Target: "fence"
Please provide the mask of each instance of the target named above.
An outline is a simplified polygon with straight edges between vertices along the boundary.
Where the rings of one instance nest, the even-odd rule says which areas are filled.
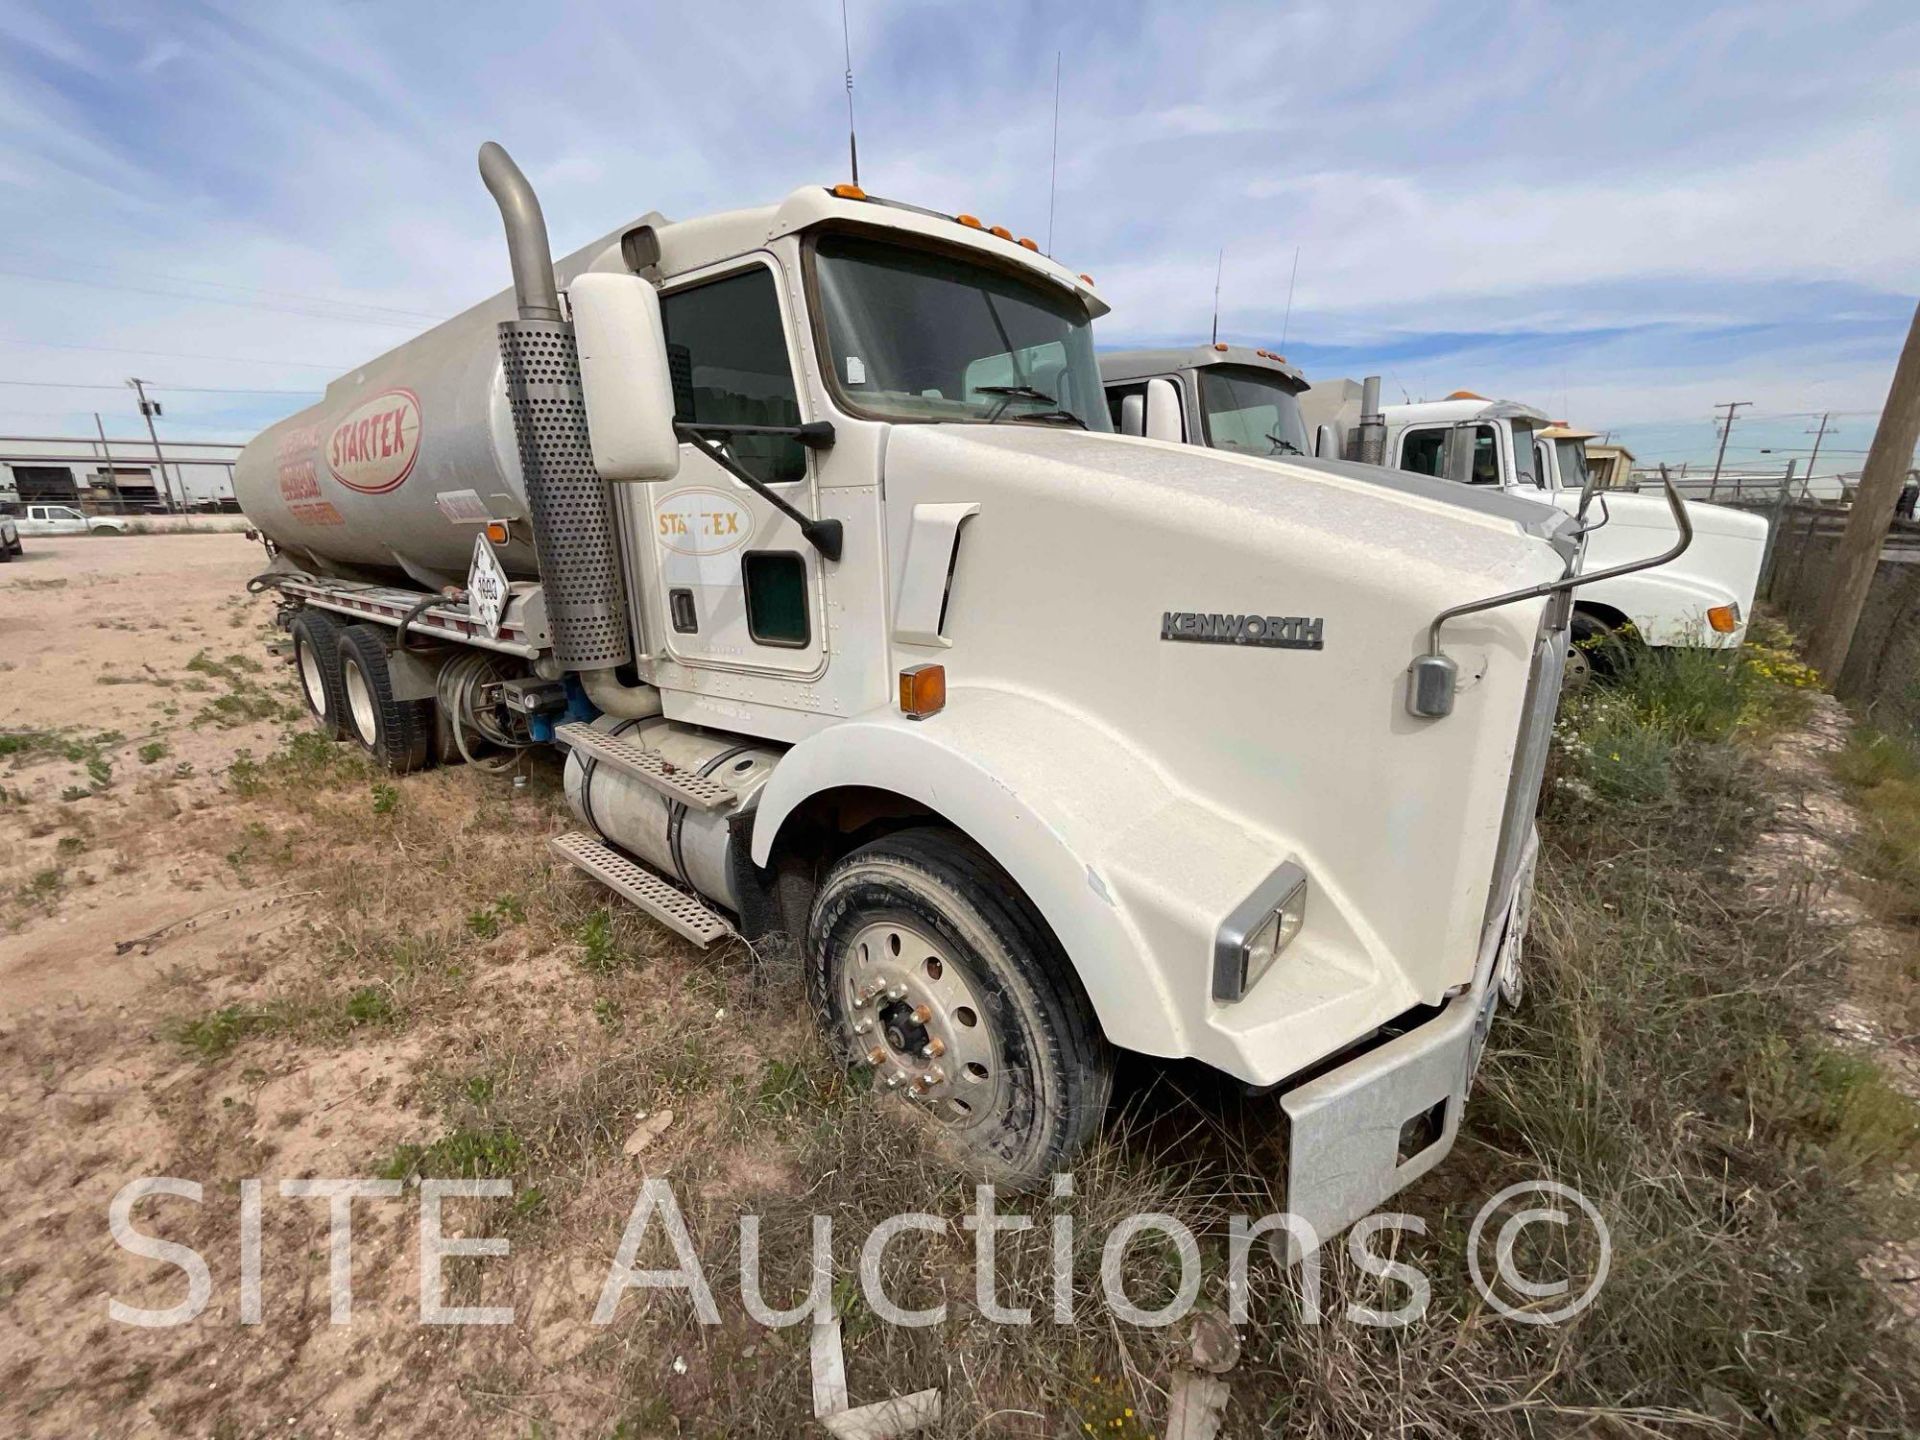
[[[1883,550],[1846,664],[1835,692],[1864,709],[1875,724],[1888,728],[1902,725],[1920,734],[1920,523],[1895,521]],[[1834,557],[1848,514],[1839,507],[1798,503],[1788,506],[1775,539],[1767,577],[1763,577],[1762,593],[1802,635],[1810,631],[1825,601],[1832,580]]]
[[[1681,464],[1668,467],[1668,476],[1686,499],[1718,503],[1751,504],[1775,500],[1786,477],[1786,466],[1726,468],[1716,477],[1711,469]],[[1858,474],[1829,472],[1814,476],[1796,472],[1791,482],[1791,499],[1846,502],[1858,484]],[[1659,491],[1661,477],[1659,467],[1637,466],[1631,473],[1637,489]]]

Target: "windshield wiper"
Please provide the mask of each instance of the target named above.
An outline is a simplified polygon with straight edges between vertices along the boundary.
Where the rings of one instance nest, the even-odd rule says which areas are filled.
[[[1053,406],[1059,405],[1057,398],[1030,385],[1022,384],[1013,385],[989,385],[972,387],[976,393],[1006,397],[1009,401],[1013,399],[1031,399]]]
[[[1017,384],[1013,385],[989,385],[972,387],[975,393],[997,396],[999,401],[987,417],[989,423],[998,422],[1015,399],[1033,400],[1054,408],[1038,411],[1020,412],[1015,418],[1023,420],[1053,420],[1068,421],[1083,429],[1091,428],[1082,417],[1059,406],[1057,398],[1030,385]]]
[[[1285,437],[1269,432],[1265,436],[1272,444],[1274,448],[1270,450],[1269,454],[1291,454],[1304,456],[1306,452]]]

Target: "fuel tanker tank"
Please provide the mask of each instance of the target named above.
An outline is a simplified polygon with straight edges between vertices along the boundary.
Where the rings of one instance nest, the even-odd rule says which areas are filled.
[[[437,588],[466,581],[476,534],[489,518],[512,521],[510,542],[495,551],[512,579],[538,578],[527,497],[503,369],[498,325],[516,317],[515,293],[508,289],[328,384],[323,401],[263,431],[242,450],[233,476],[238,503],[250,520],[296,562],[313,573]],[[620,267],[618,240],[630,225],[561,259],[553,268],[561,287],[599,260]],[[652,214],[634,224],[658,223]]]

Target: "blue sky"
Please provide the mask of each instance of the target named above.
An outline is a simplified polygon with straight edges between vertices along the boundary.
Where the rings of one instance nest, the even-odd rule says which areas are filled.
[[[1820,467],[1859,465],[1920,285],[1920,9],[1904,3],[1505,3],[1023,4],[851,1],[863,182],[873,191],[1046,235],[1055,54],[1064,57],[1053,249],[1097,278],[1115,310],[1099,327],[1102,345],[1204,339],[1223,246],[1222,336],[1283,349],[1318,377],[1383,372],[1389,396],[1433,397],[1461,387],[1522,399],[1627,439],[1644,458],[1710,459],[1716,402],[1748,400],[1729,455],[1754,462],[1810,445],[1808,412],[1838,412]],[[0,433],[86,433],[100,409],[113,435],[137,430],[126,375],[159,381],[169,436],[243,439],[344,369],[505,284],[504,251],[472,158],[481,139],[501,139],[536,181],[560,251],[652,208],[677,217],[774,199],[797,185],[845,179],[845,102],[838,0],[655,6],[642,3],[93,3],[0,0],[0,264],[0,381],[0,412]]]

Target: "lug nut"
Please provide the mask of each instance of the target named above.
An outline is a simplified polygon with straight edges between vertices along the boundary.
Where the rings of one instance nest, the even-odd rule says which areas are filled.
[[[919,1077],[919,1082],[927,1088],[931,1088],[945,1082],[946,1076],[943,1068],[938,1066],[931,1067]]]
[[[925,1026],[933,1017],[933,1011],[929,1005],[921,1004],[913,1009],[912,1016],[914,1023]]]
[[[864,1019],[853,1026],[855,1034],[868,1034],[873,1028],[874,1022],[870,1019]]]
[[[944,1041],[937,1036],[930,1039],[928,1044],[922,1047],[921,1054],[924,1058],[932,1059],[937,1058],[944,1054],[946,1049]]]
[[[887,1053],[886,1048],[876,1046],[867,1053],[866,1060],[870,1067],[877,1067],[886,1061]]]
[[[892,1089],[897,1089],[903,1081],[903,1073],[896,1071],[887,1077],[886,1084],[887,1088]]]
[[[896,1002],[904,999],[907,993],[905,985],[896,985],[886,991],[888,999]]]

